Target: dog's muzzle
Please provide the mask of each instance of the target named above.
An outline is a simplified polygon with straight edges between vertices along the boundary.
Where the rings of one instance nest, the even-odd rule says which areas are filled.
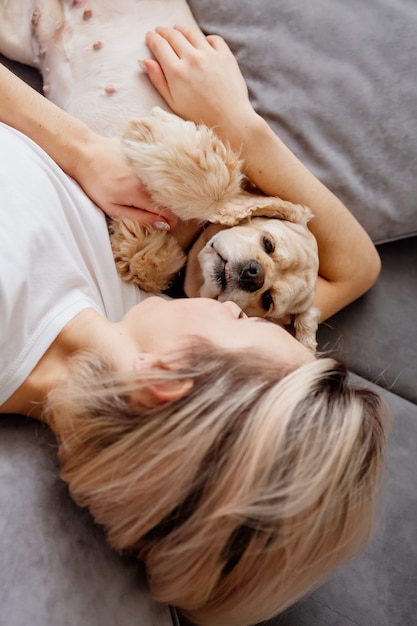
[[[255,292],[263,286],[265,277],[263,267],[258,261],[252,259],[247,262],[239,266],[238,275],[238,286],[244,291],[251,293]]]

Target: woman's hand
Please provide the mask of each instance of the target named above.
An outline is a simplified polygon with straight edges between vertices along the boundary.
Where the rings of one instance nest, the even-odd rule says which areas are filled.
[[[214,35],[206,36],[197,29],[181,27],[169,28],[163,27],[147,34],[146,41],[155,58],[142,60],[142,67],[152,83],[174,112],[184,118],[216,128],[216,133],[234,143],[233,138],[242,134],[242,128],[251,123],[256,115],[249,100],[247,87],[236,60],[230,49],[221,37]]]
[[[139,221],[143,225],[152,224],[157,228],[174,227],[178,219],[170,212],[154,206],[141,181],[124,159],[121,152],[119,140],[103,137],[93,132],[79,120],[71,116],[34,90],[0,63],[0,120],[23,133],[37,143],[66,173],[74,178],[97,205],[110,216],[115,218],[123,216]]]
[[[126,162],[120,150],[120,140],[113,138],[103,137],[91,132],[79,156],[75,161],[73,176],[95,203],[108,215],[113,218],[126,217],[139,222],[143,225],[148,224],[152,225],[157,229],[173,229],[178,219],[170,210],[157,208],[153,203],[151,198],[140,179]]]

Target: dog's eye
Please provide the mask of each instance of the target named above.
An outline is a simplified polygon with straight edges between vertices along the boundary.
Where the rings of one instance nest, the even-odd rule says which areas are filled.
[[[269,312],[273,305],[273,299],[270,291],[267,291],[262,294],[261,298],[261,302],[262,306],[266,312]]]
[[[262,235],[262,244],[265,251],[268,255],[269,255],[273,253],[275,249],[275,245],[272,239],[264,235],[263,237]]]

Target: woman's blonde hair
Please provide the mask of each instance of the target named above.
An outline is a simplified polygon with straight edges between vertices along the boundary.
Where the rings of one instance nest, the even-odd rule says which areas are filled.
[[[193,378],[194,386],[186,397],[151,409],[137,406],[131,401],[132,393],[141,383],[128,378],[117,380],[111,366],[94,356],[75,361],[69,382],[50,393],[48,414],[57,425],[62,476],[77,504],[88,507],[96,520],[105,527],[110,544],[119,551],[133,550],[145,563],[151,592],[156,600],[178,606],[190,620],[201,625],[243,626],[264,620],[282,611],[322,581],[340,562],[360,548],[370,535],[385,438],[379,398],[370,390],[356,387],[344,367],[331,358],[320,358],[289,373],[277,372],[277,366],[256,353],[227,352],[207,344],[193,347],[168,369],[140,371],[145,379]]]

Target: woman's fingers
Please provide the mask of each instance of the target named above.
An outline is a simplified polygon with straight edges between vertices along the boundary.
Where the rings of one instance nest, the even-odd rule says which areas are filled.
[[[148,32],[146,36],[146,42],[151,50],[160,61],[166,59],[171,62],[175,61],[174,55],[179,59],[183,56],[187,47],[191,47],[190,42],[176,29],[165,27],[161,27],[153,31]]]
[[[126,218],[139,223],[143,226],[146,225],[150,225],[157,230],[161,230],[172,231],[177,223],[178,222],[178,218],[168,210],[161,213],[152,212],[145,209],[122,205],[108,205],[106,213],[114,219]]]
[[[147,225],[153,226],[157,230],[161,230],[172,231],[178,221],[176,217],[168,221],[167,216],[164,216],[141,209],[135,209],[128,207],[121,207],[121,216],[126,217],[135,221],[139,222],[142,226]]]
[[[179,26],[174,27],[158,27],[155,32],[167,42],[171,47],[173,51],[177,54],[178,58],[182,58],[188,54],[192,53],[196,50],[203,48],[207,45],[206,39],[202,32],[198,30]]]
[[[172,27],[159,27],[154,31],[148,33],[146,39],[148,45],[157,58],[162,62],[166,60],[173,62],[172,52],[179,59],[184,59],[200,51],[208,53],[213,49],[218,50],[224,50],[227,45],[221,37],[215,35],[205,36],[200,30],[181,26]]]
[[[218,52],[227,52],[231,54],[232,54],[230,49],[228,45],[224,39],[220,36],[216,35],[208,35],[205,39],[208,44],[214,49]]]
[[[152,59],[146,59],[140,61],[140,65],[143,71],[147,74],[149,79],[155,88],[165,100],[168,104],[170,103],[171,95],[168,82],[167,82],[165,74],[159,62]]]
[[[207,38],[201,30],[197,28],[187,27],[179,25],[180,26],[176,26],[172,29],[182,34],[183,36],[193,47],[198,48],[203,47],[207,45]]]

